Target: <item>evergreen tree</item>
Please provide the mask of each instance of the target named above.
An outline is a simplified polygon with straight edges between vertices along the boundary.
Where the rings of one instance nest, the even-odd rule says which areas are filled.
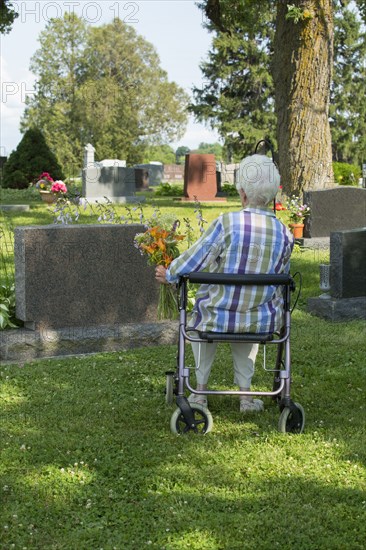
[[[5,34],[9,33],[13,24],[14,20],[18,17],[18,13],[14,9],[13,3],[8,0],[1,0],[0,7],[0,34]]]
[[[32,128],[27,130],[17,147],[10,155],[4,166],[3,173],[3,186],[18,189],[23,189],[28,187],[30,183],[34,183],[42,172],[49,172],[54,180],[62,179],[63,175],[54,153],[50,150],[42,133],[38,128]]]
[[[261,10],[250,0],[234,0],[230,3],[220,2],[208,2],[201,4],[209,18],[208,28],[215,33],[211,50],[208,56],[208,60],[200,65],[204,77],[202,86],[193,88],[194,103],[189,107],[199,121],[209,121],[212,127],[217,129],[224,142],[224,147],[227,155],[237,160],[253,151],[256,143],[265,137],[275,143],[276,118],[274,114],[273,85],[270,69],[270,46],[274,30],[273,23],[274,13],[273,6],[268,2],[263,2]]]
[[[335,20],[335,67],[331,92],[331,109],[330,107],[333,159],[338,162],[361,164],[366,157],[366,96],[365,92],[366,72],[366,33],[356,13],[345,7],[339,11]]]

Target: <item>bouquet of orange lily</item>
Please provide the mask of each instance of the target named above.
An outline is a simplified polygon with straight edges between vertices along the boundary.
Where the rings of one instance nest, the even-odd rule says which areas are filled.
[[[147,225],[148,229],[144,233],[140,233],[135,236],[134,243],[135,247],[139,250],[142,255],[147,256],[149,265],[162,265],[168,268],[172,261],[179,256],[180,252],[178,246],[178,242],[185,239],[185,235],[182,235],[177,232],[180,222],[162,218],[155,221],[155,225],[151,226]],[[178,313],[176,289],[173,285],[167,284],[161,284],[160,289],[158,307],[158,320],[169,319],[176,319]]]

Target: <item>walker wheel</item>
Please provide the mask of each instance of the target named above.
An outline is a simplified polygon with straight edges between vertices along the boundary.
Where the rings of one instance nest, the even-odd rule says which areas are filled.
[[[166,373],[166,381],[165,400],[167,405],[172,405],[174,400],[174,377],[175,373],[170,371]]]
[[[291,433],[300,434],[303,432],[305,423],[305,413],[303,407],[298,403],[293,403],[291,407],[284,407],[280,415],[279,421],[278,428],[281,433]]]
[[[194,417],[196,423],[196,427],[195,429],[188,425],[180,408],[176,409],[171,417],[170,426],[172,433],[177,434],[185,434],[192,430],[196,432],[195,433],[203,435],[211,431],[213,426],[213,420],[210,411],[206,408],[199,404],[192,404],[191,407]]]

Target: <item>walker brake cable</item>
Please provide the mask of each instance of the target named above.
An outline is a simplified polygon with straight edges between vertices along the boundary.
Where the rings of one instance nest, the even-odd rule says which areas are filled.
[[[292,315],[292,313],[295,308],[297,304],[301,293],[302,285],[302,274],[299,272],[295,272],[295,274],[291,276],[294,280],[297,276],[299,280],[299,287],[295,301],[295,302],[290,312]]]

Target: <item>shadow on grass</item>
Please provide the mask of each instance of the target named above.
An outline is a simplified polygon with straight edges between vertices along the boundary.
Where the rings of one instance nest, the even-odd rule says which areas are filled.
[[[346,369],[342,360],[333,365],[332,343],[340,338],[340,326],[324,346],[315,346],[312,335],[306,336],[295,346],[298,362],[301,349],[307,349],[305,364],[294,371],[294,386],[308,416],[307,431],[302,437],[276,433],[278,413],[275,406],[268,403],[264,414],[243,419],[233,398],[214,398],[210,406],[214,419],[213,433],[203,438],[190,433],[187,437],[173,436],[168,429],[173,409],[164,404],[165,371],[175,364],[175,347],[161,347],[90,357],[37,362],[24,367],[9,366],[2,369],[2,473],[0,486],[2,501],[3,544],[41,548],[142,548],[148,543],[157,548],[212,548],[216,549],[292,547],[307,548],[362,548],[364,523],[360,520],[365,498],[360,484],[363,453],[362,419],[354,414],[362,404],[362,394],[357,388],[365,382],[357,367],[352,345],[359,341],[354,334],[355,325],[345,336],[349,352],[345,359],[349,364]],[[230,360],[224,348],[219,355],[217,375],[232,376]],[[346,388],[350,398],[339,400],[339,388]],[[257,368],[256,385],[264,383],[264,375]],[[355,416],[351,424],[348,415]]]

